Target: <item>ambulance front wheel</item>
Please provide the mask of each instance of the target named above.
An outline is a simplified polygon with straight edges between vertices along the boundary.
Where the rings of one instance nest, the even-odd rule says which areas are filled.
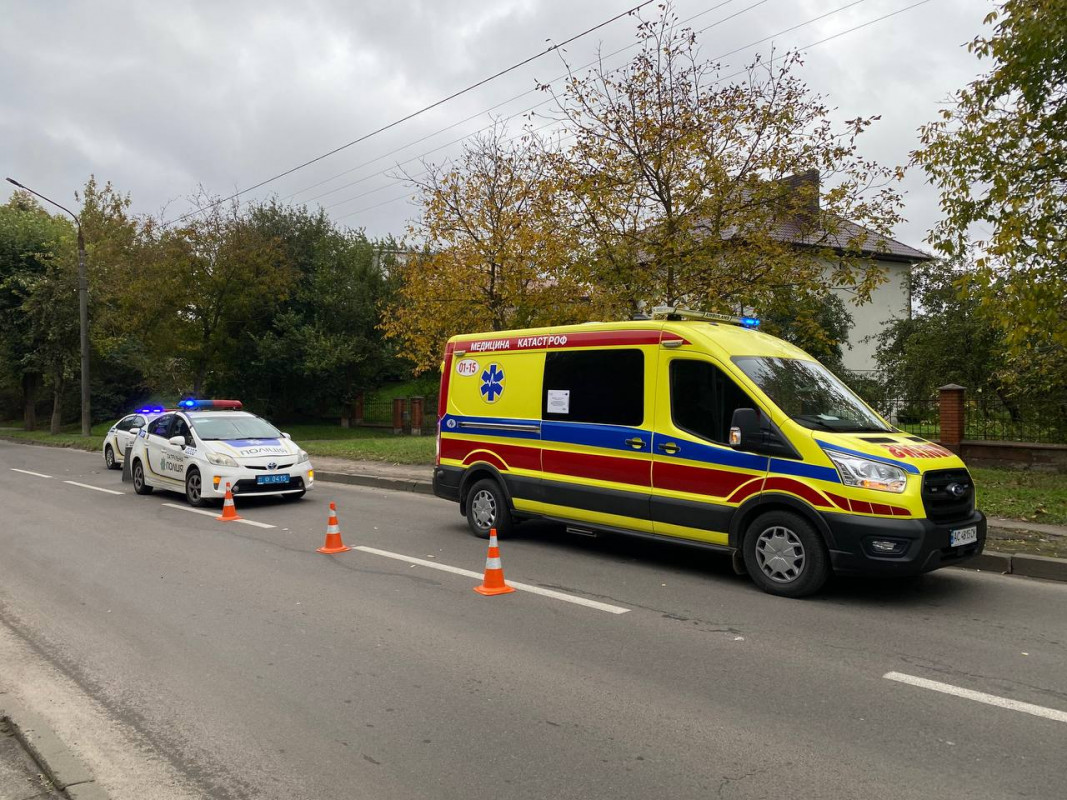
[[[484,539],[489,537],[491,529],[495,528],[499,536],[506,536],[512,531],[513,523],[505,494],[498,481],[488,478],[477,481],[472,485],[467,495],[466,514],[470,529],[474,535]]]
[[[744,563],[749,574],[757,585],[766,592],[780,596],[796,598],[810,595],[818,591],[829,577],[831,570],[828,553],[820,536],[808,522],[800,516],[788,511],[771,511],[756,518],[748,528],[743,544]]]

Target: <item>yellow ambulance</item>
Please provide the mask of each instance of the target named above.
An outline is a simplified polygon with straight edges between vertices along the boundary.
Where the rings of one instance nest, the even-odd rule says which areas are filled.
[[[961,562],[982,552],[986,534],[986,517],[976,509],[974,484],[962,461],[949,450],[893,427],[805,351],[758,330],[758,321],[662,306],[647,320],[462,335],[448,340],[442,368],[434,489],[437,495],[457,502],[473,533],[484,538],[492,527],[505,537],[517,521],[533,518],[555,520],[580,533],[614,532],[690,543],[730,553],[764,591],[794,598],[816,592],[832,573],[910,575]]]

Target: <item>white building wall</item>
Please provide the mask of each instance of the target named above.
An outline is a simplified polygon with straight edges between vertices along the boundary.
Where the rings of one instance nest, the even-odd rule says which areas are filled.
[[[887,280],[874,290],[869,301],[858,307],[855,303],[855,292],[847,287],[834,289],[844,302],[853,319],[853,326],[849,335],[849,347],[843,348],[843,365],[850,370],[873,370],[878,368],[874,356],[877,344],[875,337],[884,330],[887,323],[894,319],[904,318],[910,315],[910,301],[907,279],[912,265],[905,263],[882,261],[878,265],[885,271]],[[829,283],[832,268],[827,266],[824,274]]]

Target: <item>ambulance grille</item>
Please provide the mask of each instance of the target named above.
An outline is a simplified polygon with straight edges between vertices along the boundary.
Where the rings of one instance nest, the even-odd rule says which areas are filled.
[[[936,522],[948,522],[967,519],[973,513],[975,496],[973,483],[967,469],[933,470],[924,474],[921,494],[926,514],[929,519]],[[962,494],[953,494],[949,488],[954,485],[962,487]]]

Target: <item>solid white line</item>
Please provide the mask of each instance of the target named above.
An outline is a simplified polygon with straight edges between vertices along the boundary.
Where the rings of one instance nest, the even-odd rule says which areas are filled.
[[[1060,722],[1067,722],[1067,712],[966,689],[943,683],[896,672],[888,672],[883,677],[887,679],[960,697],[983,703],[1029,714]]]
[[[168,503],[163,503],[161,506],[191,512],[215,518],[220,515],[213,511],[198,509],[183,505]],[[273,525],[241,518],[243,519],[235,520],[240,523],[257,527],[271,529],[277,527]]]
[[[13,471],[42,478],[52,478],[52,476],[32,471],[15,468],[9,468]]]
[[[630,609],[613,605],[523,583],[508,580],[507,584],[517,589],[563,601],[596,609],[615,614],[627,613]],[[483,578],[483,573],[467,570],[436,562],[424,560],[365,546],[356,546],[352,549],[456,574],[478,579]]]
[[[125,494],[125,492],[113,490],[68,480],[65,480],[64,483],[80,487],[116,495],[120,495]]]

